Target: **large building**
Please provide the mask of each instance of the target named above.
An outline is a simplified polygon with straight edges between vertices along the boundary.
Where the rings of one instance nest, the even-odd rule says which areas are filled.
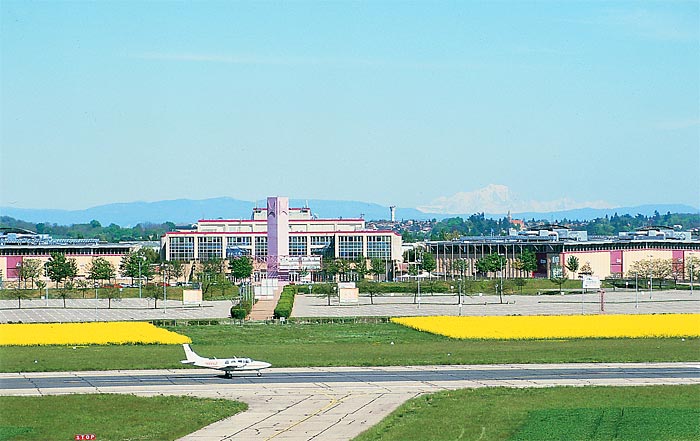
[[[629,277],[636,262],[647,260],[671,260],[673,273],[684,279],[683,275],[687,275],[686,265],[690,258],[700,259],[700,240],[694,239],[689,231],[679,231],[666,227],[649,227],[612,237],[589,237],[585,231],[573,231],[567,228],[557,226],[518,232],[513,231],[509,236],[477,237],[465,237],[452,241],[431,241],[425,243],[426,250],[435,255],[438,269],[434,272],[444,277],[453,277],[460,266],[452,264],[456,260],[466,260],[464,276],[471,277],[476,276],[476,262],[490,254],[501,254],[506,258],[502,276],[507,278],[528,277],[532,276],[545,278],[559,275],[570,256],[576,256],[581,266],[585,265],[599,278],[616,278]],[[516,262],[525,249],[535,253],[538,266],[534,274],[528,274],[517,268]]]
[[[162,255],[168,261],[178,260],[188,262],[231,258],[244,255],[252,257],[257,263],[256,272],[258,278],[278,278],[282,280],[296,280],[300,272],[313,272],[320,269],[321,259],[356,259],[363,256],[367,259],[379,258],[387,262],[388,273],[392,274],[402,258],[402,245],[401,236],[393,231],[367,229],[364,218],[342,219],[320,219],[313,215],[309,207],[290,208],[287,197],[269,197],[265,208],[258,207],[254,208],[250,219],[230,219],[200,220],[191,228],[166,233],[161,239]]]
[[[19,269],[25,259],[39,260],[44,264],[48,261],[52,253],[59,253],[75,260],[78,268],[78,278],[87,278],[87,273],[91,263],[95,258],[100,257],[110,262],[114,267],[118,269],[122,258],[129,253],[138,250],[144,244],[128,243],[102,243],[96,239],[55,239],[48,235],[15,228],[0,228],[0,281],[17,281],[19,274]]]

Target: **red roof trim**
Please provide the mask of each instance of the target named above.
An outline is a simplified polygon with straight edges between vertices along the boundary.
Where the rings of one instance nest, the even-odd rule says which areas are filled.
[[[290,223],[323,222],[364,222],[365,220],[361,218],[327,218],[325,219],[289,219]],[[200,219],[197,223],[249,223],[254,222],[263,223],[267,223],[267,220],[238,219]]]
[[[310,236],[315,235],[320,236],[325,235],[348,234],[365,234],[369,235],[376,234],[393,234],[400,237],[399,233],[389,230],[372,230],[344,231],[338,230],[336,231],[324,231],[314,232],[302,231],[304,232],[296,231],[290,231],[288,235],[306,235]],[[173,232],[166,232],[165,236],[174,235],[190,235],[194,236],[199,235],[220,235],[224,236],[245,235],[267,235],[267,232],[207,232],[185,231],[177,231]]]

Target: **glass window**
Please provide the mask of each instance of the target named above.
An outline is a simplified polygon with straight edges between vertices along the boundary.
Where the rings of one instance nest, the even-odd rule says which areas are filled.
[[[387,258],[387,259],[391,257],[391,236],[367,236],[367,257],[370,258]]]
[[[217,258],[221,259],[223,257],[222,248],[222,236],[207,236],[203,237],[198,237],[198,256],[199,260],[207,260]]]
[[[354,259],[362,255],[363,245],[363,236],[339,236],[338,239],[338,253],[338,257],[346,259]]]
[[[255,237],[255,256],[260,257],[266,257],[268,253],[267,238],[266,236],[257,236],[259,237]]]
[[[170,237],[170,253],[169,260],[174,261],[174,260],[183,261],[189,261],[194,259],[194,237]]]
[[[306,255],[307,243],[307,236],[289,236],[289,256],[301,256]]]

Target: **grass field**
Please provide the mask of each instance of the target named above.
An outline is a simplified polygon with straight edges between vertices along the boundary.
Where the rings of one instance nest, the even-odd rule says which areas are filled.
[[[217,421],[247,409],[244,403],[221,399],[203,399],[180,396],[174,397],[160,396],[147,398],[130,395],[66,395],[62,396],[23,397],[0,397],[0,440],[74,440],[76,435],[95,435],[97,440],[150,440],[159,441],[176,439]]]
[[[419,397],[404,404],[384,420],[355,439],[357,441],[384,440],[508,440],[631,440],[700,440],[700,385],[684,386],[614,387],[589,387],[581,388],[565,387],[538,389],[516,389],[496,388],[449,391]]]
[[[533,340],[523,341],[460,340],[421,332],[394,323],[362,324],[341,324],[322,324],[182,326],[168,329],[189,336],[193,341],[192,346],[200,355],[210,357],[246,356],[270,362],[276,367],[403,365],[521,363],[597,362],[683,361],[700,361],[700,339],[682,339],[678,338]],[[97,346],[0,347],[0,372],[131,369],[184,368],[179,361],[185,357],[180,345],[123,345]]]

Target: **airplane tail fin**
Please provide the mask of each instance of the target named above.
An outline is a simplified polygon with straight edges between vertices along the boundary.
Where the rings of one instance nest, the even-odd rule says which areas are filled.
[[[182,363],[194,363],[198,361],[198,360],[202,358],[196,354],[191,348],[189,344],[183,344],[183,348],[187,359],[182,361]]]

